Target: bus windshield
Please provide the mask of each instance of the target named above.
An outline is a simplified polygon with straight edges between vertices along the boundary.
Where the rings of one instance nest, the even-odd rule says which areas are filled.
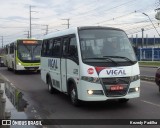
[[[40,53],[41,45],[41,41],[31,41],[33,42],[25,41],[19,41],[17,48],[18,58],[23,62],[40,62]]]
[[[100,29],[85,29],[79,30],[79,37],[81,49],[81,53],[83,61],[103,61],[104,59],[109,61],[110,60],[116,62],[127,62],[125,61],[135,62],[136,60],[136,58],[131,44],[126,34],[121,30],[111,29],[107,29],[101,28],[103,29],[98,28]]]

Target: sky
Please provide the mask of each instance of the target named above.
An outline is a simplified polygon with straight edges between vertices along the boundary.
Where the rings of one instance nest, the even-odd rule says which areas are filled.
[[[159,20],[155,19],[155,14],[158,12],[154,10],[160,7],[160,3],[159,0],[0,0],[0,48],[2,43],[2,36],[3,38],[3,45],[10,43],[18,38],[27,38],[28,32],[30,29],[30,5],[31,7],[31,30],[33,38],[43,39],[43,36],[47,33],[58,31],[65,29],[67,29],[67,25],[68,21],[65,19],[69,19],[69,23],[69,27],[82,26],[101,26],[114,27],[122,29],[127,33],[128,37],[142,37],[142,27],[144,30],[144,37],[159,37],[158,33],[160,32]],[[147,14],[147,16],[141,13]]]

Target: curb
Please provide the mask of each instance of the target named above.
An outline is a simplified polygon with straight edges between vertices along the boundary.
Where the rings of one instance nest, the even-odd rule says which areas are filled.
[[[140,79],[143,80],[148,81],[155,82],[155,77],[147,76],[140,76]]]
[[[153,68],[159,68],[159,66],[148,66],[142,65],[138,67],[142,67]]]

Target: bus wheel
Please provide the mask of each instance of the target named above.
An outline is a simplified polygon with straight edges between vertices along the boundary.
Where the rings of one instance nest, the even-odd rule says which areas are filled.
[[[74,106],[79,106],[80,105],[80,101],[78,99],[77,91],[76,86],[72,83],[70,86],[70,97],[71,101]]]
[[[119,99],[119,103],[127,103],[129,100],[130,99]]]
[[[13,71],[16,75],[17,74],[17,70],[13,69]]]
[[[14,67],[13,61],[12,63],[12,68],[14,73],[15,73],[16,75],[17,71]]]
[[[48,89],[49,93],[53,94],[54,92],[54,88],[52,87],[52,83],[50,78],[49,78],[47,83],[48,87]]]
[[[39,74],[42,72],[39,70],[36,71],[38,75]]]
[[[7,69],[8,71],[12,71],[11,70],[8,66]]]

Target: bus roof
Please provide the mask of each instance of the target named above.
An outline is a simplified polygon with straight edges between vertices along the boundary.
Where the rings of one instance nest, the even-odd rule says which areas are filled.
[[[43,39],[39,39],[27,38],[20,38],[16,40],[41,40]]]
[[[44,39],[47,39],[55,37],[62,36],[75,33],[79,30],[94,29],[104,29],[113,30],[124,31],[122,29],[109,27],[97,26],[83,26],[79,27],[74,27],[67,29],[61,30],[54,32],[51,33],[44,36]]]

